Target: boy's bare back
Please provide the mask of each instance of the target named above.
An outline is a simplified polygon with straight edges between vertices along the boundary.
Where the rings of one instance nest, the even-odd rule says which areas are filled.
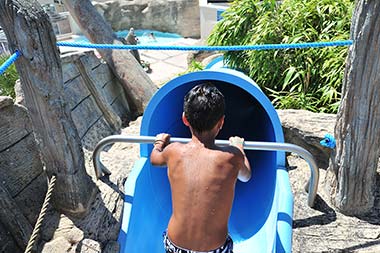
[[[193,141],[187,144],[173,143],[164,148],[163,155],[166,159],[168,168],[168,175],[172,193],[172,204],[173,212],[168,227],[168,236],[175,244],[185,248],[201,251],[206,251],[217,248],[225,242],[228,234],[228,221],[233,203],[235,185],[239,172],[239,168],[243,167],[244,159],[244,155],[238,148],[231,146],[222,148],[215,146],[207,149],[202,143]]]

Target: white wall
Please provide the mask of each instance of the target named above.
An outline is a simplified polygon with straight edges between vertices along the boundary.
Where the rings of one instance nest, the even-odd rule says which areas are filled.
[[[55,2],[52,0],[38,0],[38,1],[41,5],[44,4],[52,4]]]
[[[201,37],[202,40],[206,40],[208,36],[217,22],[219,17],[218,16],[218,12],[219,14],[222,12],[227,9],[229,5],[226,3],[207,3],[207,0],[200,0],[199,4],[200,12]]]

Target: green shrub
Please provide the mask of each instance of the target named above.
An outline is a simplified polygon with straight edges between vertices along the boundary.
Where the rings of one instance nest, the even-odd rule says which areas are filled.
[[[219,21],[208,39],[208,45],[238,45],[261,44],[296,43],[344,40],[349,38],[351,18],[353,7],[353,0],[285,0],[280,4],[270,0],[261,1],[257,0],[237,0],[232,3],[230,8],[223,13],[223,20]],[[276,107],[280,109],[292,108],[323,112],[336,112],[339,104],[346,56],[348,51],[347,47],[327,47],[325,48],[293,49],[279,50],[226,52],[225,56],[226,62],[233,68],[243,71],[255,81],[273,101]]]
[[[178,74],[178,76],[181,76],[186,74],[189,73],[203,70],[204,68],[204,67],[201,62],[194,60],[192,60],[188,66],[187,70]]]
[[[16,80],[20,78],[19,77],[18,73],[14,64],[13,64],[1,75],[0,76],[0,96],[10,96],[15,99],[15,94],[14,87]],[[0,67],[9,57],[7,56],[0,56]]]

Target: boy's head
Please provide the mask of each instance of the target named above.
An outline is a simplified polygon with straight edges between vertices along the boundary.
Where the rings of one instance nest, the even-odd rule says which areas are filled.
[[[189,91],[186,95],[184,99],[184,115],[193,130],[199,133],[213,129],[215,126],[224,115],[225,105],[224,96],[213,84],[209,83],[203,83],[196,86]]]

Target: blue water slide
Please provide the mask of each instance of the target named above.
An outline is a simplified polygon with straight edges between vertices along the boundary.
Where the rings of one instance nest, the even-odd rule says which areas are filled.
[[[252,80],[240,72],[226,68],[220,68],[220,64],[217,59],[208,69],[183,75],[172,80],[158,90],[151,100],[143,116],[140,134],[146,136],[153,136],[164,131],[176,137],[191,137],[189,130],[182,122],[183,97],[194,86],[205,81],[212,81],[225,96],[226,101],[225,124],[217,139],[226,139],[235,135],[243,137],[248,141],[284,142],[283,132],[279,118],[270,101]],[[234,243],[234,252],[240,253],[291,252],[293,199],[289,181],[288,173],[285,168],[285,153],[281,151],[265,151],[247,150],[246,154],[252,166],[252,178],[248,183],[237,182],[234,202],[229,222],[229,231]],[[137,253],[146,252],[163,253],[162,233],[166,229],[172,210],[170,189],[166,168],[156,168],[150,164],[149,157],[153,146],[149,144],[140,144],[141,157],[136,163],[125,184],[125,199],[121,230],[119,238],[122,253]]]

